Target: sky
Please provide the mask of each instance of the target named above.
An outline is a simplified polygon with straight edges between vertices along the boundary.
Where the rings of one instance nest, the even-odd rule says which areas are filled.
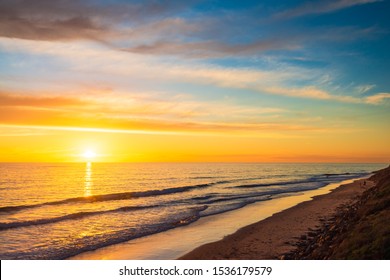
[[[390,35],[389,1],[373,0],[271,1],[141,1],[108,0],[84,1],[42,0],[0,0],[0,162],[61,162],[86,161],[85,154],[94,155],[94,161],[113,162],[390,162],[390,157]]]

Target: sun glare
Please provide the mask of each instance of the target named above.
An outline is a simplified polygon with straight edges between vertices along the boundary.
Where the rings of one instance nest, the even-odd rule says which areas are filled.
[[[90,150],[86,150],[83,154],[83,157],[86,159],[91,160],[95,158],[96,157],[96,153],[94,151]]]

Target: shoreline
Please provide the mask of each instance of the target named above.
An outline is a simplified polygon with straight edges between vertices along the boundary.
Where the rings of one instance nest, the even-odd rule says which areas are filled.
[[[152,235],[105,247],[92,251],[85,252],[69,258],[73,260],[78,259],[95,259],[93,260],[112,259],[116,260],[123,259],[140,259],[144,260],[149,259],[176,259],[185,257],[191,252],[199,247],[207,246],[208,244],[222,241],[232,234],[235,234],[245,228],[271,218],[278,213],[285,211],[305,202],[310,202],[315,197],[329,193],[333,190],[348,182],[352,182],[358,179],[350,179],[336,183],[333,183],[318,189],[302,192],[293,196],[287,196],[251,204],[240,209],[213,216],[204,217],[193,223],[184,227],[180,227]]]
[[[297,245],[302,241],[310,238],[313,231],[320,228],[322,223],[331,219],[336,214],[338,209],[342,206],[351,204],[357,201],[359,197],[367,190],[376,185],[367,176],[346,184],[342,184],[328,193],[316,195],[311,200],[301,202],[291,207],[278,212],[267,218],[250,225],[244,227],[232,234],[225,237],[221,240],[203,245],[196,248],[190,252],[182,255],[179,259],[186,260],[230,259],[234,260],[241,259],[283,259],[285,255],[296,249]]]

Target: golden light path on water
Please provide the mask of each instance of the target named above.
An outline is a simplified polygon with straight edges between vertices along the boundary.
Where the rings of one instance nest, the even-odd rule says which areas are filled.
[[[84,196],[87,197],[88,197],[92,195],[92,188],[93,184],[92,177],[92,162],[88,162],[86,163],[85,178]]]

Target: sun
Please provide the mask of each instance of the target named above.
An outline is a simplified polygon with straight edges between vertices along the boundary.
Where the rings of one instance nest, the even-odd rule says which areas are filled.
[[[89,150],[85,150],[83,154],[82,154],[84,158],[88,160],[92,160],[92,159],[96,158],[96,154],[93,150],[87,149]]]

